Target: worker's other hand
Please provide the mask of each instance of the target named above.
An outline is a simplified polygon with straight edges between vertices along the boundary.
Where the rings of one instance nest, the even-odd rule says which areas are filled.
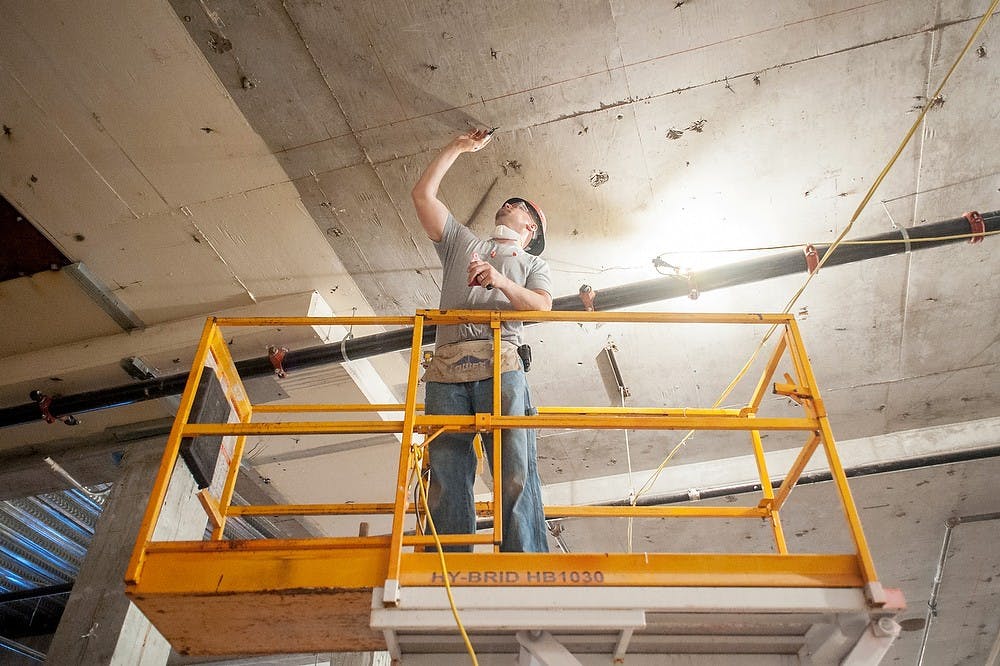
[[[475,152],[480,150],[488,144],[492,139],[493,135],[492,131],[485,129],[474,129],[460,135],[451,142],[463,152]]]
[[[490,264],[480,259],[478,253],[474,253],[472,258],[468,266],[468,285],[485,287],[491,289],[499,285],[500,282],[506,278]]]

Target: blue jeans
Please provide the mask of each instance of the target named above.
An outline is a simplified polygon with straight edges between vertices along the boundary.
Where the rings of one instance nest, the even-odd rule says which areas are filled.
[[[503,429],[501,441],[503,538],[500,551],[511,552],[548,552],[546,532],[537,467],[536,435],[534,429]],[[433,440],[429,445],[430,485],[428,496],[429,509],[439,534],[471,534],[475,532],[476,520],[473,489],[477,460],[473,446],[474,433],[445,433]],[[464,415],[493,412],[492,377],[484,380],[459,383],[427,382],[425,401],[425,414]],[[534,415],[524,371],[516,370],[501,373],[501,406],[503,415]],[[492,434],[483,433],[483,446],[491,466],[493,458]],[[454,551],[470,551],[472,546],[455,546],[444,549]]]

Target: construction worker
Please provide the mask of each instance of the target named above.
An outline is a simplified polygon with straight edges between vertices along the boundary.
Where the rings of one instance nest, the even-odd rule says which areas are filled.
[[[481,239],[457,221],[437,195],[443,177],[462,153],[479,151],[492,140],[492,131],[478,129],[456,136],[430,163],[412,190],[412,198],[419,220],[438,253],[444,271],[439,309],[524,310],[552,310],[551,283],[548,265],[538,256],[545,245],[545,216],[530,200],[510,198],[497,210],[492,238]],[[463,415],[493,412],[492,332],[488,324],[437,326],[435,352],[424,377],[426,382],[425,413]],[[502,551],[525,552],[548,552],[537,465],[534,429],[504,429],[502,436]],[[476,521],[473,488],[477,464],[472,433],[446,433],[433,440],[429,446],[430,468],[429,510],[440,534],[474,534]],[[502,322],[501,385],[502,412],[506,415],[534,414],[518,347],[523,344],[521,322]],[[483,435],[483,447],[492,465],[492,436]],[[471,546],[449,548],[467,552]]]

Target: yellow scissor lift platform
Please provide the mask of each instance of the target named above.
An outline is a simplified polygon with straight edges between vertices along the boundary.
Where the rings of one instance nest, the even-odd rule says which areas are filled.
[[[208,319],[126,574],[126,593],[179,653],[229,655],[385,650],[407,664],[442,663],[442,654],[460,662],[465,649],[452,612],[456,609],[483,663],[510,663],[512,653],[524,664],[665,663],[679,654],[689,663],[874,664],[886,652],[900,629],[892,618],[905,607],[898,591],[884,589],[879,582],[794,316],[783,314],[728,314],[425,311],[410,317],[335,317]],[[494,552],[446,553],[447,577],[455,595],[450,603],[434,536],[414,527],[412,499],[424,448],[442,431],[493,432],[495,473],[499,468],[502,429],[512,427],[698,431],[743,431],[748,434],[760,476],[761,498],[756,506],[545,506],[546,517],[747,518],[769,521],[774,538],[773,553],[498,553],[503,527],[498,513],[487,533],[440,536],[440,543],[492,546]],[[494,413],[463,416],[423,415],[416,397],[424,328],[434,325],[477,322],[493,327],[495,365],[499,365],[500,323],[505,320],[666,324],[770,325],[777,328],[776,342],[747,404],[737,409],[541,407],[537,416],[501,415],[498,377],[494,378]],[[251,405],[220,328],[226,327],[336,326],[413,326],[406,403],[393,405]],[[231,503],[247,436],[347,434],[396,432],[402,437],[392,502],[240,506]],[[815,450],[823,447],[855,551],[851,553],[789,553],[778,514]],[[213,530],[203,541],[153,541],[153,535],[183,441],[214,437],[220,442],[214,476],[198,494]],[[223,536],[226,519],[235,516],[372,516],[392,515],[390,534],[336,538],[227,540]],[[761,437],[771,431],[802,432],[805,443],[777,490],[768,474]],[[215,423],[193,422],[192,411],[203,375],[213,374],[224,393],[230,417]],[[802,406],[802,415],[791,419],[757,415],[781,363],[793,369],[772,389]],[[368,413],[397,410],[402,420],[254,421],[254,415]],[[477,511],[490,516],[501,495],[500,475],[494,473],[493,502],[478,502]]]

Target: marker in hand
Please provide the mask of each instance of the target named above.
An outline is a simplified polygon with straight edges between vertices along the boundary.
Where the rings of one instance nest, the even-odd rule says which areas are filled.
[[[480,281],[481,275],[477,275],[471,279],[468,286],[481,286]],[[471,257],[470,263],[480,261],[480,256],[478,252],[474,252]],[[484,286],[488,290],[492,290],[494,285],[488,284]]]

